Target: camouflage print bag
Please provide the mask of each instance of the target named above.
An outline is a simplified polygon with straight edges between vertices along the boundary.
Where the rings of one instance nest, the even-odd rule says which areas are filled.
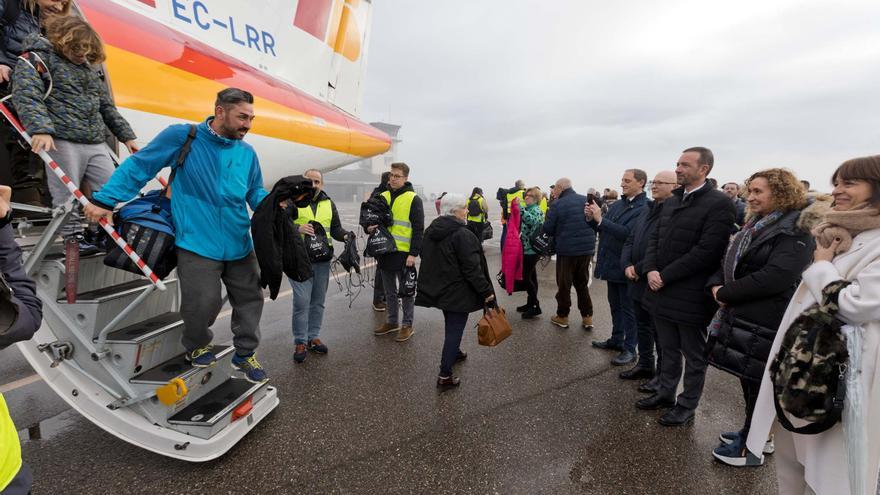
[[[839,421],[843,410],[846,390],[845,380],[848,358],[846,341],[841,331],[843,324],[836,316],[838,309],[838,294],[851,283],[843,280],[831,283],[823,289],[823,300],[809,307],[794,320],[784,337],[779,351],[770,368],[770,376],[774,389],[774,402],[780,424],[787,430],[801,434],[817,434],[829,429]],[[812,423],[800,428],[793,426],[785,413]]]

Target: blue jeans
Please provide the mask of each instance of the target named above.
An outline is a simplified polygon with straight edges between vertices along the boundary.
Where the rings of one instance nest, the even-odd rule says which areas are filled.
[[[622,345],[625,351],[635,353],[636,351],[638,333],[637,331],[635,314],[632,300],[628,294],[628,287],[626,283],[607,282],[607,289],[608,299],[612,315],[612,322],[613,326],[612,330],[611,341],[617,344]]]
[[[452,312],[444,310],[445,334],[445,338],[441,357],[440,376],[447,377],[452,376],[452,368],[456,360],[459,350],[464,330],[468,320],[469,313]]]
[[[293,307],[292,326],[295,344],[305,344],[314,339],[318,338],[321,327],[325,305],[325,298],[329,283],[330,261],[317,263],[312,263],[314,274],[312,278],[303,282],[299,282],[289,279],[293,290]]]

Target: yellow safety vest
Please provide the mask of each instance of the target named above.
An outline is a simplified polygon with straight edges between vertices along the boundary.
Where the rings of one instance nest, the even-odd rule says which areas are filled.
[[[393,223],[390,232],[395,241],[398,251],[403,252],[409,252],[412,238],[412,225],[410,219],[411,206],[416,194],[412,191],[408,191],[404,192],[395,198],[392,204],[390,191],[386,191],[380,194],[391,207]]]
[[[20,470],[22,463],[20,444],[17,431],[9,414],[7,406],[2,394],[0,394],[0,491],[6,488]]]
[[[330,236],[330,228],[332,221],[332,203],[330,199],[326,199],[319,202],[314,213],[310,204],[306,206],[298,209],[298,215],[295,224],[302,225],[315,220],[323,226],[327,235],[328,244],[332,244]]]
[[[519,198],[520,209],[524,208],[525,203],[524,198],[525,190],[521,189],[513,193],[508,193],[506,197],[507,201],[507,210],[509,215],[511,205],[514,198]]]
[[[485,215],[486,214],[482,213],[476,216],[472,216],[468,215],[467,217],[467,221],[481,223],[485,221]],[[480,207],[481,211],[485,212],[486,208],[485,207],[484,198],[479,195],[475,195],[470,198],[469,202],[474,199],[478,200]]]
[[[546,215],[548,208],[548,203],[547,198],[542,197],[539,207],[544,214]]]

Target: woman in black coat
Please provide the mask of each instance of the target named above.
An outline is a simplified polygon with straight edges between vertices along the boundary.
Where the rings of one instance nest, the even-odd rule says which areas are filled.
[[[762,461],[744,449],[762,377],[778,327],[803,271],[810,262],[814,248],[814,242],[809,230],[798,221],[807,202],[804,188],[790,171],[776,168],[755,173],[747,181],[749,215],[745,225],[730,241],[720,270],[708,280],[707,286],[720,307],[709,328],[709,363],[739,377],[746,406],[746,418],[742,431],[721,433],[722,444],[712,452],[719,461],[734,466],[757,465]],[[772,440],[768,440],[764,453],[773,452]]]
[[[460,379],[452,375],[452,367],[455,362],[467,357],[459,348],[469,313],[479,310],[496,298],[480,242],[466,226],[467,210],[466,200],[461,195],[448,195],[442,199],[442,211],[446,214],[435,219],[425,231],[421,254],[422,262],[418,282],[418,292],[415,303],[419,306],[434,307],[443,310],[445,325],[445,338],[441,358],[440,372],[437,382],[437,387],[457,387],[460,383]]]

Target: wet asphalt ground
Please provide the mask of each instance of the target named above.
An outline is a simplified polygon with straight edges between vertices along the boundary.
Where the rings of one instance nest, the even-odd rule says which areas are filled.
[[[292,362],[291,298],[288,292],[264,306],[259,360],[266,366],[282,404],[223,458],[203,464],[193,464],[161,457],[114,438],[73,411],[40,380],[14,348],[0,352],[0,385],[22,437],[24,458],[35,473],[34,493],[133,494],[176,493],[412,493],[769,494],[777,492],[772,458],[761,468],[732,468],[715,463],[711,455],[720,432],[739,429],[744,414],[738,379],[710,367],[704,394],[693,426],[667,429],[656,422],[661,413],[636,410],[637,383],[618,379],[619,368],[609,364],[614,354],[591,347],[592,340],[608,338],[612,326],[603,281],[592,284],[595,329],[590,333],[576,326],[563,330],[548,323],[555,308],[554,264],[539,268],[541,306],[545,313],[535,320],[521,321],[513,309],[525,301],[524,293],[498,295],[513,324],[513,336],[494,349],[478,346],[473,313],[462,346],[470,357],[455,368],[463,383],[460,388],[439,392],[435,386],[443,337],[443,319],[440,310],[416,308],[414,337],[406,343],[395,343],[393,334],[376,338],[371,331],[385,319],[371,308],[371,287],[364,288],[349,306],[350,297],[331,280],[321,337],[331,350],[326,356],[311,354],[302,365]],[[501,266],[497,239],[485,244],[491,269]],[[216,323],[217,343],[231,339],[228,317]],[[355,209],[341,206],[344,225],[353,225]],[[29,439],[28,427],[39,424],[40,439]]]

